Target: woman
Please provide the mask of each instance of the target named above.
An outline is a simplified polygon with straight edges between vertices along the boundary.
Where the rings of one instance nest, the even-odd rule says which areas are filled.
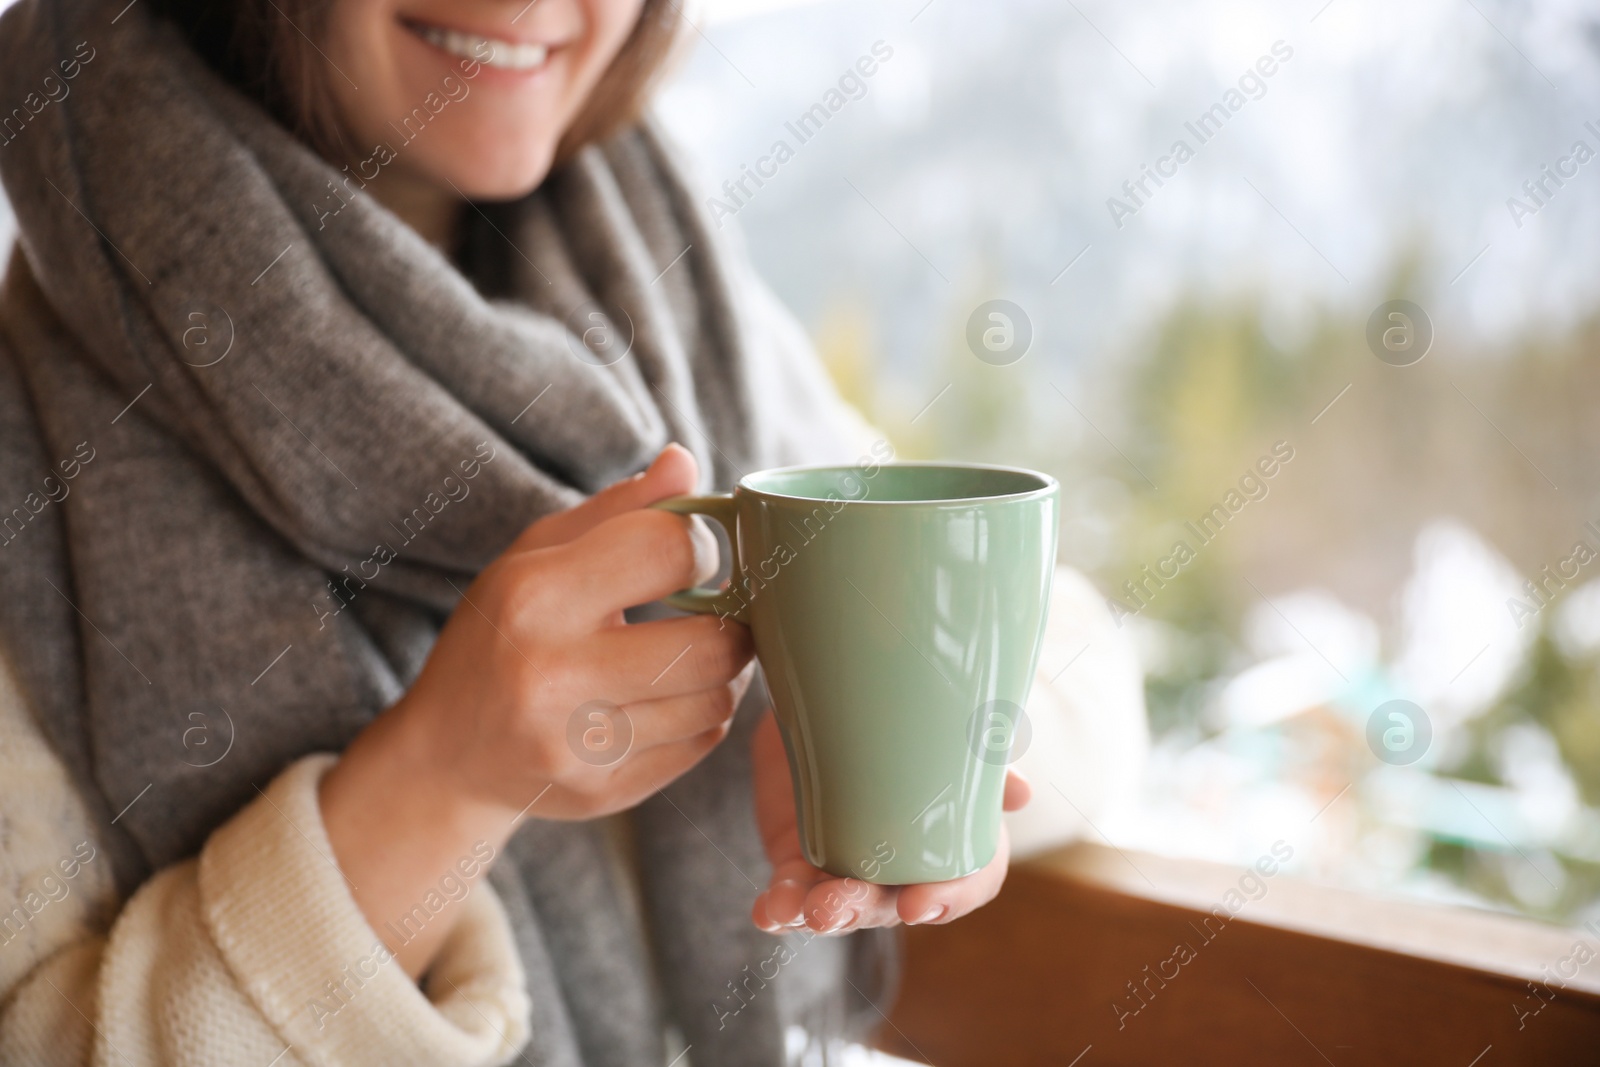
[[[26,0],[0,23],[0,155],[21,238],[0,299],[0,491],[4,506],[0,785],[7,901],[0,948],[0,1060],[7,1063],[628,1064],[781,1063],[787,1022],[829,1032],[875,1019],[888,959],[881,939],[810,937],[956,918],[994,895],[1007,858],[962,881],[896,890],[830,878],[801,859],[781,744],[751,686],[751,646],[741,626],[627,610],[708,577],[716,550],[705,532],[645,505],[784,462],[854,461],[872,437],[830,389],[795,327],[702,218],[656,133],[635,115],[676,26],[672,0],[240,0],[233,3]],[[618,729],[620,706],[632,731],[626,755],[597,757],[578,740],[593,721]]]

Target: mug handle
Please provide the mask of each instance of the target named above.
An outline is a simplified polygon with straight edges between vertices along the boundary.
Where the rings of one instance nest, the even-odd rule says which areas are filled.
[[[748,624],[746,605],[734,592],[741,572],[734,493],[681,496],[660,501],[649,506],[685,516],[697,515],[712,519],[723,526],[728,536],[729,546],[730,582],[727,590],[695,588],[681,591],[663,598],[663,602],[672,607],[692,613],[711,614]]]

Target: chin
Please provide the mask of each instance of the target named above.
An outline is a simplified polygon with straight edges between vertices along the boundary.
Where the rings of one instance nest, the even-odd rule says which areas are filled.
[[[485,150],[481,144],[470,144],[442,154],[438,159],[420,161],[422,171],[438,183],[447,182],[469,199],[484,201],[506,201],[518,199],[532,193],[549,174],[554,160],[555,144],[508,146],[500,145]]]

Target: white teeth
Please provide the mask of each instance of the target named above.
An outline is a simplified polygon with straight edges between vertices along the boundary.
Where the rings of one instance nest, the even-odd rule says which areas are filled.
[[[416,31],[428,42],[458,57],[479,62],[486,66],[517,71],[528,71],[543,66],[548,56],[548,47],[541,44],[518,44],[467,33],[428,26],[417,26]]]

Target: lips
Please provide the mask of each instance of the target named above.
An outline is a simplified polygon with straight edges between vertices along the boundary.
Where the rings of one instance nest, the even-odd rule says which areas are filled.
[[[525,73],[539,70],[547,63],[550,51],[546,44],[517,42],[416,22],[406,22],[407,28],[424,41],[456,57],[477,62],[489,68]]]

